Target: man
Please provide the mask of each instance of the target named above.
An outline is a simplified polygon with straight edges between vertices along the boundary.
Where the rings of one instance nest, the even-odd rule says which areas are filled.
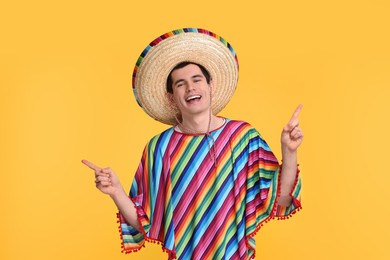
[[[215,116],[228,102],[235,89],[238,77],[238,64],[236,55],[231,47],[224,39],[206,30],[188,28],[162,35],[151,43],[141,55],[133,74],[133,87],[138,102],[148,114],[160,121],[174,126],[152,138],[146,146],[128,197],[114,172],[109,168],[101,168],[87,161],[82,161],[95,171],[95,181],[98,189],[112,198],[119,210],[120,228],[123,248],[126,253],[139,250],[146,240],[160,242],[170,259],[248,259],[255,257],[255,246],[254,235],[263,223],[275,217],[286,217],[300,208],[300,180],[297,167],[297,149],[304,138],[299,126],[298,116],[302,106],[298,106],[291,119],[282,132],[281,138],[283,162],[281,166],[260,134],[248,123]]]

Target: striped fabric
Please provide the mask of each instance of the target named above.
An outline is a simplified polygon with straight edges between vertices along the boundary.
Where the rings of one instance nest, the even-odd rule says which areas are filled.
[[[131,188],[130,196],[135,204],[142,229],[141,234],[127,224],[119,212],[120,229],[123,251],[127,253],[141,249],[145,240],[160,242],[170,259],[254,259],[255,249],[254,235],[263,223],[274,217],[285,218],[300,208],[300,192],[301,182],[298,174],[292,193],[294,202],[288,207],[277,206],[276,200],[279,190],[280,168],[277,160],[267,144],[253,127],[245,122],[226,119],[226,123],[220,128],[210,133],[211,136],[182,134],[171,128],[151,139],[144,151]],[[215,149],[210,149],[210,144],[214,144]]]

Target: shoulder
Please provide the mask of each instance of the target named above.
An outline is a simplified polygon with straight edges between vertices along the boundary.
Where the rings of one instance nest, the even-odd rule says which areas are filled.
[[[237,120],[227,119],[227,123],[226,125],[227,131],[229,131],[230,138],[233,139],[238,139],[242,141],[245,140],[248,142],[252,142],[254,141],[262,143],[264,146],[268,146],[265,140],[259,131],[253,126],[249,123],[245,121],[241,120]]]
[[[234,120],[226,118],[226,124],[224,128],[219,136],[219,138],[224,138],[230,142],[232,146],[236,146],[240,147],[245,146],[255,141],[260,138],[260,135],[256,129],[249,123],[245,121],[241,120]]]
[[[241,120],[228,119],[227,117],[227,122],[226,127],[228,131],[235,132],[239,132],[245,135],[248,134],[257,134],[259,135],[258,131],[249,123],[245,121]]]
[[[226,118],[226,126],[229,127],[245,127],[243,128],[249,127],[253,127],[247,122],[242,120],[238,120],[234,119]]]
[[[150,139],[150,141],[154,141],[158,140],[162,138],[166,138],[171,136],[174,132],[174,128],[172,127],[169,128],[158,134],[154,136]]]
[[[151,149],[155,150],[156,149],[160,149],[164,147],[166,147],[167,144],[171,138],[174,132],[173,127],[171,127],[152,137],[146,145],[149,150]]]
[[[230,128],[235,130],[232,131],[231,138],[232,139],[239,144],[243,144],[248,145],[250,146],[252,150],[255,149],[262,149],[262,150],[271,152],[271,150],[265,139],[262,136],[258,130],[249,123],[244,121],[238,120],[230,120],[227,122],[227,126],[230,125]]]

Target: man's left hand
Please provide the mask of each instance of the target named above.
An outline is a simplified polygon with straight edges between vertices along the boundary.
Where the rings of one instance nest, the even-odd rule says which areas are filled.
[[[303,140],[304,135],[302,131],[299,127],[299,121],[298,116],[303,106],[304,105],[300,104],[295,111],[287,124],[283,129],[281,136],[282,151],[287,152],[296,152],[297,148],[299,147]]]

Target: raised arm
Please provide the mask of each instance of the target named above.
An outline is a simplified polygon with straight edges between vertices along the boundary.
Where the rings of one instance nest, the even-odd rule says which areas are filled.
[[[82,160],[82,163],[89,167],[91,169],[95,171],[95,180],[96,186],[101,192],[110,196],[125,219],[127,223],[133,227],[138,230],[140,229],[136,211],[134,204],[131,200],[127,195],[122,186],[119,179],[111,168],[101,168],[86,160]]]
[[[302,142],[304,137],[303,133],[299,127],[299,121],[298,117],[301,110],[303,106],[300,104],[295,111],[287,124],[283,129],[281,136],[282,154],[282,158],[283,162],[282,166],[281,187],[281,191],[279,199],[279,204],[283,206],[290,206],[292,199],[290,193],[292,189],[295,182],[297,170],[297,150]]]

